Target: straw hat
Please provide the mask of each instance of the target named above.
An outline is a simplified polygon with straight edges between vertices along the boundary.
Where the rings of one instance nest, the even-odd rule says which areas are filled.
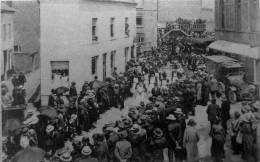
[[[86,156],[87,156],[91,155],[92,151],[90,147],[88,146],[84,146],[82,149],[81,153]]]
[[[125,119],[123,119],[123,123],[125,128],[130,128],[132,125],[133,124],[131,119],[127,118]]]
[[[176,110],[174,112],[177,114],[183,114],[182,110],[180,109],[182,108],[176,108]]]
[[[23,122],[23,124],[28,125],[30,125],[37,124],[39,121],[38,117],[34,115],[35,116],[32,116]]]
[[[154,137],[157,138],[161,138],[163,136],[163,132],[160,128],[156,128],[153,132]]]
[[[165,118],[168,120],[175,121],[176,119],[177,118],[173,115],[171,114]]]
[[[53,131],[54,130],[54,126],[52,125],[48,125],[46,128],[46,132],[49,133]]]
[[[132,128],[129,130],[133,132],[133,134],[139,134],[141,132],[141,128],[140,125],[137,124],[133,124]]]
[[[60,160],[64,162],[70,162],[72,159],[72,157],[69,152],[66,152],[60,156]]]

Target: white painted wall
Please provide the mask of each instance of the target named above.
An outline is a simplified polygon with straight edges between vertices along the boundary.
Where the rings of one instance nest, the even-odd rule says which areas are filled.
[[[110,55],[111,51],[116,50],[115,64],[118,69],[118,72],[124,71],[125,62],[124,55],[125,47],[131,47],[133,44],[133,39],[136,32],[135,28],[136,14],[135,4],[131,4],[114,2],[96,2],[92,0],[69,0],[65,1],[59,0],[52,1],[48,0],[42,2],[40,7],[41,27],[41,87],[42,103],[44,106],[47,102],[46,98],[50,93],[51,70],[50,61],[69,61],[69,74],[70,82],[75,81],[77,85],[77,90],[80,90],[84,81],[92,81],[94,76],[91,75],[91,57],[95,56],[99,56],[98,61],[97,75],[101,81],[103,77],[103,59],[103,54],[107,52],[107,76],[110,76]],[[98,18],[97,23],[97,30],[98,42],[93,44],[92,40],[92,18]],[[113,38],[110,37],[110,18],[115,17],[115,34]],[[130,32],[130,36],[126,38],[125,31],[125,17],[128,17],[128,21]]]
[[[12,37],[14,36],[13,29],[13,12],[2,12],[1,15],[1,51],[2,49],[1,56],[1,75],[4,74],[4,60],[3,51],[6,50],[7,50],[9,55],[10,55],[11,60],[7,63],[12,65],[13,55],[14,38]],[[6,38],[4,41],[4,24],[6,24]],[[11,24],[11,38],[9,38],[9,24]],[[13,51],[9,54],[9,51],[11,50]]]
[[[137,33],[144,33],[145,36],[144,41],[144,50],[150,50],[152,46],[153,47],[157,47],[157,0],[136,0],[136,3],[138,3],[137,8],[137,15],[139,15],[143,17],[143,28],[138,27],[137,29]]]

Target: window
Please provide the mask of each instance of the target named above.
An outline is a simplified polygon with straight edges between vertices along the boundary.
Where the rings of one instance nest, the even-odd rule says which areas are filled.
[[[128,17],[126,17],[125,20],[125,35],[129,36],[130,31],[129,30]]]
[[[125,47],[125,64],[127,64],[128,60],[129,47]]]
[[[143,18],[139,16],[139,17],[136,18],[136,25],[139,26],[143,26]]]
[[[220,0],[220,15],[221,19],[220,17],[221,23],[221,28],[224,29],[225,27],[224,14],[224,0]]]
[[[52,89],[56,89],[56,88],[64,86],[67,87],[69,86],[69,61],[52,61],[50,62],[51,68],[51,77]]]
[[[226,29],[233,30],[235,26],[235,6],[234,1],[226,0],[224,2],[224,10],[223,8],[224,14],[224,29]]]
[[[249,18],[250,20],[249,15],[249,1],[241,0],[241,14],[242,12],[241,17],[242,15],[241,20],[242,18],[241,29],[243,31],[248,31],[249,29]]]
[[[98,56],[95,56],[91,58],[91,63],[92,75],[95,75],[97,72],[97,66]]]
[[[236,29],[237,31],[241,31],[241,21],[242,23],[241,18],[242,18],[241,15],[241,0],[237,0],[236,9],[236,17],[237,15],[236,20]]]
[[[251,31],[254,32],[256,32],[258,29],[258,21],[255,21],[258,19],[259,7],[259,1],[257,0],[254,0],[250,1],[250,19],[251,23],[250,21],[251,26],[249,27],[251,27]]]
[[[12,35],[11,24],[8,24],[9,34],[9,41],[11,39]]]
[[[131,58],[134,58],[134,48],[136,47],[132,46],[131,49]]]
[[[144,42],[144,35],[145,37],[144,33],[137,33],[137,41],[140,42]]]
[[[3,40],[6,40],[6,24],[4,24],[3,27]]]
[[[97,32],[97,18],[92,18],[92,41],[98,41]]]
[[[114,24],[115,18],[111,18],[110,21],[110,36],[113,37],[114,37]]]
[[[111,74],[113,73],[115,65],[115,57],[116,51],[112,51],[111,53],[110,60]]]

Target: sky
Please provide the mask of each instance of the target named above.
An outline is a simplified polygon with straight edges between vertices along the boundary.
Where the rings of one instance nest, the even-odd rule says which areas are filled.
[[[202,7],[205,8],[214,8],[214,6],[215,0],[202,0]]]

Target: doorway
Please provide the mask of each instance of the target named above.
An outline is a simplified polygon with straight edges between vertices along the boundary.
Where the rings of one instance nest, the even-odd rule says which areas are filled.
[[[128,62],[128,52],[129,52],[129,47],[127,47],[125,48],[125,68],[126,68],[127,62]],[[125,69],[126,70],[126,69]]]
[[[3,68],[4,72],[3,70],[4,78],[6,79],[7,65],[8,56],[7,55],[7,50],[5,50],[3,51],[4,63],[4,70]]]
[[[107,53],[104,53],[103,56],[103,81],[105,81],[106,77],[106,59]]]

